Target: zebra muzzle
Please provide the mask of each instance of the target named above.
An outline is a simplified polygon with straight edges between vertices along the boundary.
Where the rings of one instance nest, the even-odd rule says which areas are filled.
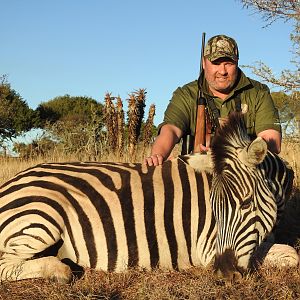
[[[237,263],[237,259],[234,254],[234,251],[231,249],[226,249],[225,252],[219,255],[216,255],[214,266],[215,271],[215,275],[220,279],[223,279],[227,281],[236,282],[240,281],[243,276],[243,274],[245,271],[243,268],[239,267]]]

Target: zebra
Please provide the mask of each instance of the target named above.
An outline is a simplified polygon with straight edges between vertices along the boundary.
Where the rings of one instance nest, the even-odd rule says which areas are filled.
[[[18,280],[30,278],[52,278],[61,282],[69,282],[72,278],[72,268],[65,261],[70,261],[80,266],[112,272],[119,272],[134,267],[150,270],[156,268],[182,270],[195,266],[207,267],[214,263],[216,271],[228,277],[247,269],[251,256],[255,249],[271,231],[276,221],[276,213],[281,211],[289,194],[293,177],[291,170],[280,157],[267,151],[265,142],[259,138],[251,142],[248,136],[241,116],[233,115],[215,137],[211,155],[196,155],[180,156],[156,167],[150,167],[140,163],[87,162],[59,163],[44,163],[22,171],[0,187],[0,280]]]
[[[254,252],[278,222],[283,212],[285,204],[291,193],[294,174],[291,168],[278,156],[268,151],[266,142],[260,136],[251,142],[240,114],[233,114],[229,119],[227,125],[216,138],[212,148],[212,155],[214,170],[210,197],[210,201],[214,215],[217,233],[215,241],[215,256],[214,267],[218,275],[229,278],[239,277],[248,267]],[[281,248],[274,244],[270,258],[274,255],[275,250]],[[293,259],[291,254],[291,258],[298,264],[298,255]],[[282,261],[288,258],[282,257]]]

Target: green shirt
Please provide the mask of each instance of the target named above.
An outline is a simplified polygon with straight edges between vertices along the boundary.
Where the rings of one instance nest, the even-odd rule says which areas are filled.
[[[264,84],[249,78],[239,69],[239,73],[238,82],[235,87],[225,100],[213,96],[209,90],[208,85],[205,79],[202,80],[202,89],[204,96],[209,95],[213,98],[216,106],[220,113],[220,118],[227,117],[229,113],[236,110],[235,105],[235,100],[236,95],[240,95],[242,110],[245,112],[244,117],[248,134],[255,137],[260,132],[267,129],[274,129],[280,132],[281,129],[278,112],[275,106],[268,87]],[[182,130],[184,135],[194,135],[197,107],[196,102],[198,90],[197,80],[196,80],[176,89],[165,112],[164,120],[160,127],[165,124],[170,124],[174,125]]]

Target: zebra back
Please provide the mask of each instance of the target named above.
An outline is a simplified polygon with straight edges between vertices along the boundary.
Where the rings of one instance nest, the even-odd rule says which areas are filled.
[[[21,247],[26,254],[26,259],[61,240],[64,242],[58,252],[59,259],[67,258],[82,266],[111,271],[120,271],[130,267],[138,266],[149,269],[154,267],[184,269],[192,265],[207,264],[212,258],[214,254],[213,238],[206,239],[215,232],[209,202],[209,188],[212,176],[205,172],[197,172],[183,160],[179,158],[165,163],[160,167],[148,167],[142,164],[118,163],[60,163],[42,164],[21,172],[2,186],[0,190],[0,250],[7,253]],[[206,240],[202,256],[197,249],[199,238]],[[21,239],[26,240],[26,244],[18,244]]]

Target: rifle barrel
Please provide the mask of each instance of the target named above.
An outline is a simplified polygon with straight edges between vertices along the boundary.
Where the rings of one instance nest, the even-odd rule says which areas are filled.
[[[196,118],[195,131],[195,135],[193,151],[194,153],[198,153],[201,152],[200,148],[200,144],[205,145],[206,141],[206,131],[205,106],[206,105],[205,100],[202,96],[201,85],[200,78],[201,80],[201,75],[203,71],[203,59],[204,55],[205,39],[205,32],[203,32],[202,35],[201,60],[200,58],[200,70],[198,80],[198,84],[197,105]]]

